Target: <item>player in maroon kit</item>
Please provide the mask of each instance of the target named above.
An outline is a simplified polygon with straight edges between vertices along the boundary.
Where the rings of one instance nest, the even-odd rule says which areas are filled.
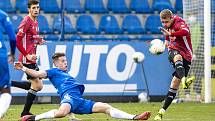
[[[171,11],[167,9],[165,9],[160,12],[160,18],[161,22],[164,27],[165,28],[160,28],[162,33],[165,35],[165,44],[168,49],[169,56],[169,60],[172,64],[175,70],[171,83],[170,88],[168,92],[163,106],[155,117],[154,120],[161,120],[165,112],[175,97],[180,84],[182,81],[183,89],[187,89],[194,79],[190,78],[188,79],[186,78],[190,68],[192,57],[192,47],[190,35],[190,30],[188,26],[182,18],[176,15],[173,15]]]
[[[39,2],[36,0],[29,0],[28,3],[28,8],[29,14],[26,16],[24,18],[21,23],[19,27],[19,30],[16,37],[17,41],[17,48],[19,49],[20,53],[18,61],[21,62],[27,67],[35,70],[39,70],[39,69],[36,63],[37,56],[36,55],[36,51],[37,45],[43,44],[45,41],[39,35],[39,31],[37,17],[39,14],[40,7],[39,6]],[[18,87],[21,88],[28,90],[28,92],[24,108],[22,114],[21,112],[21,117],[25,115],[27,115],[31,114],[30,111],[30,109],[36,96],[37,91],[39,91],[43,88],[41,79],[32,77],[33,76],[27,75],[27,80],[28,78],[29,82],[20,82],[12,81],[12,86]]]

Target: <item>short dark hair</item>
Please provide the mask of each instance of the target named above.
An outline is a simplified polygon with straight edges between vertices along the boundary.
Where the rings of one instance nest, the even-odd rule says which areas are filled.
[[[38,0],[28,0],[28,5],[27,3],[29,9],[31,6],[31,5],[35,5],[40,3],[39,2]]]
[[[53,57],[52,55],[52,60],[54,61],[61,57],[65,56],[65,53],[64,53],[56,52],[58,53],[54,53]]]

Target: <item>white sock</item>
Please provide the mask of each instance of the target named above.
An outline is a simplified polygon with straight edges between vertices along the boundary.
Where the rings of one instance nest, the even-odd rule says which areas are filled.
[[[114,118],[127,119],[132,119],[136,116],[134,115],[132,115],[122,111],[115,108],[112,108],[110,111],[110,116]]]
[[[54,118],[55,114],[55,113],[57,110],[58,109],[54,109],[52,110],[51,110],[47,112],[37,115],[36,114],[35,120],[37,121],[38,120],[45,119],[49,119]]]
[[[11,102],[12,96],[8,93],[2,93],[0,97],[0,118],[2,118],[4,114],[5,114],[9,107]]]

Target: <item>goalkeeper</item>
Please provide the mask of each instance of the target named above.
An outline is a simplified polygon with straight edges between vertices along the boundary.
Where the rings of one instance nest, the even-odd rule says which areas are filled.
[[[172,64],[175,70],[173,74],[173,76],[169,90],[165,99],[164,105],[163,106],[155,117],[154,120],[161,120],[165,112],[172,102],[176,95],[178,89],[181,82],[184,89],[187,89],[194,79],[190,78],[189,80],[186,78],[190,68],[192,57],[192,52],[193,54],[192,47],[190,34],[190,30],[188,26],[183,19],[176,15],[173,15],[171,11],[169,9],[165,9],[160,12],[160,18],[161,22],[164,27],[165,28],[160,28],[162,33],[165,35],[165,44],[168,49],[169,56],[169,60]]]
[[[42,114],[34,116],[35,115],[27,115],[23,117],[22,116],[22,121],[31,121],[45,119],[59,118],[64,117],[70,113],[81,114],[102,113],[109,114],[111,117],[116,118],[125,119],[142,120],[146,120],[150,117],[151,113],[149,112],[145,112],[141,114],[137,115],[132,115],[112,107],[109,104],[100,102],[95,102],[91,100],[84,99],[82,96],[83,93],[85,88],[83,84],[79,83],[77,80],[70,76],[67,72],[67,62],[66,57],[64,53],[56,53],[52,56],[53,62],[56,68],[54,68],[44,71],[42,70],[38,71],[25,67],[21,62],[15,63],[15,68],[21,70],[30,75],[34,77],[41,78],[49,78],[49,79],[56,89],[57,89],[61,99],[61,104],[59,109],[57,110],[58,109],[51,110]]]

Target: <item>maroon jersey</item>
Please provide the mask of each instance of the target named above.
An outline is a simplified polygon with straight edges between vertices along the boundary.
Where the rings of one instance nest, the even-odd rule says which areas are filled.
[[[172,49],[179,51],[179,52],[182,56],[185,59],[190,62],[191,62],[192,58],[192,52],[193,52],[192,48],[191,39],[190,30],[188,26],[182,18],[178,16],[174,16],[173,18],[173,20],[174,18],[173,23],[169,29],[168,27],[168,31],[171,32],[171,36],[166,36],[166,40],[170,41],[168,47],[169,50],[173,50]]]
[[[36,37],[40,36],[39,35],[38,21],[37,20],[33,20],[28,16],[26,16],[22,21],[20,24],[18,33],[17,34],[17,47],[19,50],[20,51],[19,58],[18,60],[23,63],[28,64],[36,63],[36,61],[33,61],[27,60],[26,55],[30,54],[36,54],[36,49],[38,41],[37,41]]]

